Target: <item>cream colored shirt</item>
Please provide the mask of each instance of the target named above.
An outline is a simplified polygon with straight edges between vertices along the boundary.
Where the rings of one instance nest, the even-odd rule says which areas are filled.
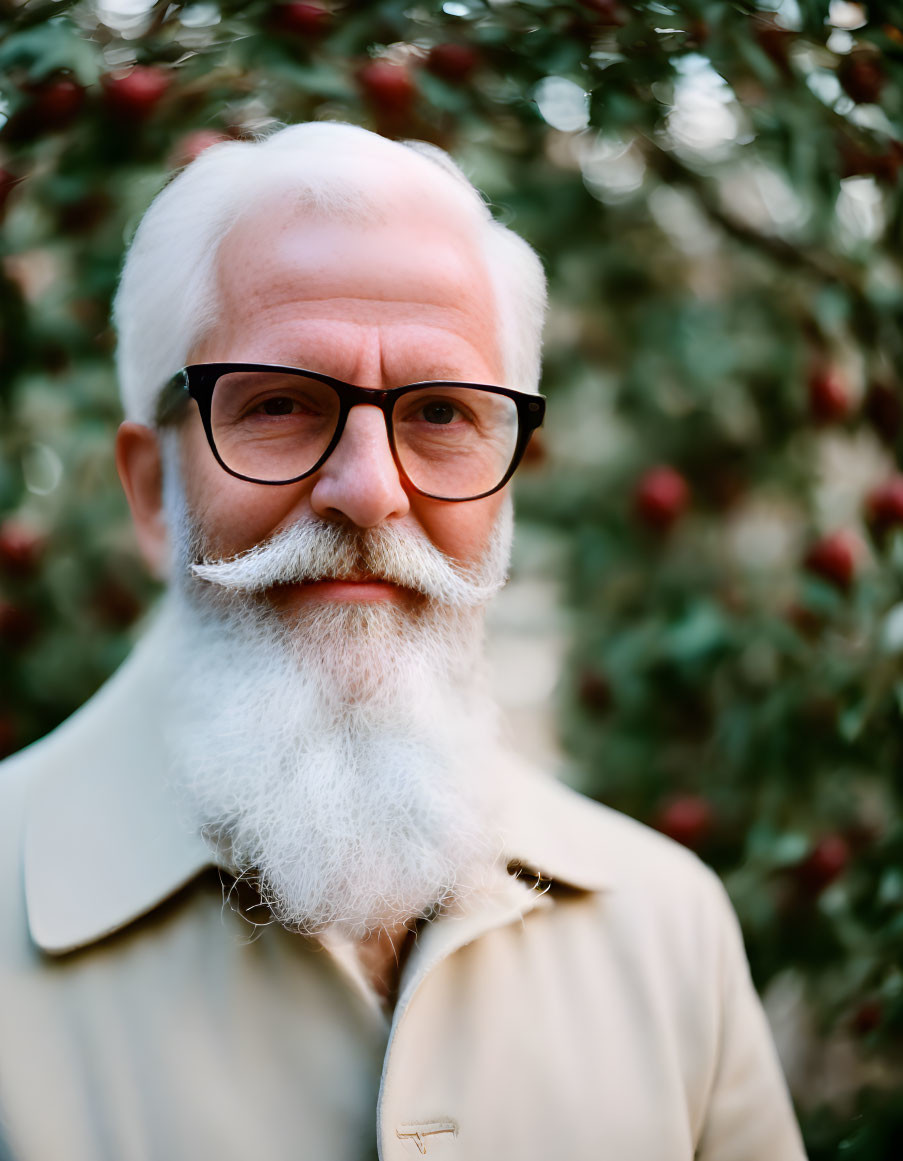
[[[404,968],[397,1006],[389,1019],[347,956],[271,924],[254,927],[224,899],[223,881],[201,840],[182,824],[168,790],[160,726],[160,643],[153,629],[122,670],[89,704],[47,739],[0,765],[0,1066],[0,1152],[20,1161],[360,1161],[368,1158],[494,1161],[797,1161],[804,1155],[771,1039],[750,979],[736,921],[717,878],[692,855],[652,832],[539,776],[521,775],[508,794],[505,824],[509,864],[462,910],[425,925]]]

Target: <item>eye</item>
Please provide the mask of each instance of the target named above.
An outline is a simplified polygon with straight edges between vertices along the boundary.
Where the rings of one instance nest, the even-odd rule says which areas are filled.
[[[426,422],[433,424],[448,424],[452,422],[458,413],[457,408],[447,401],[436,401],[425,404],[422,408],[421,413]]]
[[[286,396],[279,396],[266,399],[259,405],[259,410],[268,415],[275,416],[285,415],[293,413],[296,407],[296,401]]]

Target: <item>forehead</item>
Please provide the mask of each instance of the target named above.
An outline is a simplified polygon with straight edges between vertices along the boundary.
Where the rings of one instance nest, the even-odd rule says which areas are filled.
[[[418,333],[439,345],[470,346],[495,367],[499,362],[495,303],[481,243],[483,226],[474,210],[448,189],[449,179],[440,173],[437,180],[416,171],[382,174],[377,196],[361,207],[353,204],[327,214],[290,190],[274,192],[241,217],[223,239],[216,258],[217,331],[241,346],[286,344],[290,349],[295,333],[316,344],[316,330],[346,334],[348,327],[375,328],[382,343],[416,342]]]

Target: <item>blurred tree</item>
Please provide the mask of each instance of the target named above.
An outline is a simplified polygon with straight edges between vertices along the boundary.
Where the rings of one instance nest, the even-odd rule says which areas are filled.
[[[724,875],[743,922],[755,976],[788,1040],[788,1066],[812,1158],[897,1159],[903,1147],[900,1058],[903,1047],[903,722],[903,483],[895,470],[903,444],[903,284],[898,248],[903,217],[903,9],[895,2],[692,0],[448,0],[440,5],[398,0],[194,0],[0,0],[0,213],[5,217],[0,292],[0,753],[42,734],[87,697],[127,652],[132,626],[152,595],[132,546],[109,452],[118,416],[108,315],[124,240],[165,176],[220,139],[252,137],[281,120],[342,119],[443,144],[546,260],[554,292],[545,371],[553,418],[521,493],[522,510],[563,533],[575,645],[561,710],[575,781],[695,849]]]

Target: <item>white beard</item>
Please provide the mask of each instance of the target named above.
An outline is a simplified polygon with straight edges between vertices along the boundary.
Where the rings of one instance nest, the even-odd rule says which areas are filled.
[[[494,821],[495,774],[501,758],[496,707],[488,692],[482,657],[482,604],[504,580],[511,534],[510,506],[504,509],[480,575],[461,582],[471,595],[447,604],[425,596],[413,612],[392,603],[317,602],[286,621],[228,571],[247,557],[196,572],[223,570],[224,581],[190,579],[190,562],[199,559],[183,504],[168,498],[176,530],[175,581],[170,599],[176,626],[170,655],[172,710],[168,733],[178,781],[201,831],[218,858],[237,874],[250,877],[278,921],[295,930],[316,935],[331,927],[354,939],[431,913],[476,888],[501,853]],[[392,541],[390,554],[397,558],[403,543]],[[437,552],[425,541],[417,551]]]

